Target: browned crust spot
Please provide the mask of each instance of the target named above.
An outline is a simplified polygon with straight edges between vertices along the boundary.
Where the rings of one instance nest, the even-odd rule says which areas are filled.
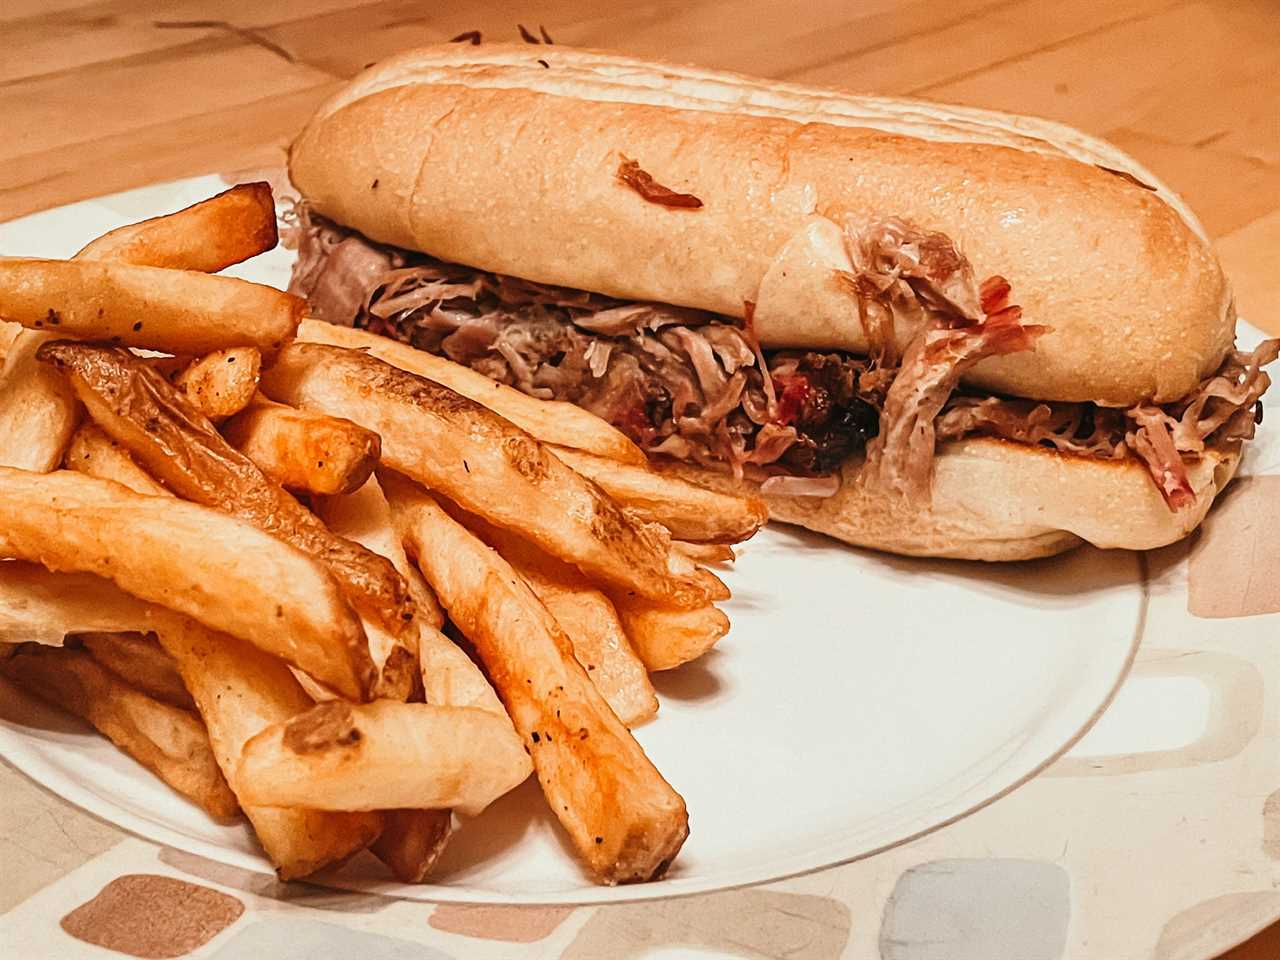
[[[321,703],[304,713],[292,719],[286,724],[283,735],[283,745],[293,753],[301,755],[329,750],[335,747],[350,747],[360,742],[362,735],[356,724],[350,703],[335,700]]]

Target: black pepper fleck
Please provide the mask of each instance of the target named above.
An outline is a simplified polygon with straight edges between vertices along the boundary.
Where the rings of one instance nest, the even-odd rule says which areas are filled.
[[[534,731],[531,737],[534,743],[540,743],[540,736],[538,732]]]

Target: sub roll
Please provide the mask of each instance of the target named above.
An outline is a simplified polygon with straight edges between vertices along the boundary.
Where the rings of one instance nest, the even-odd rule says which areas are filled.
[[[620,428],[662,468],[713,487],[761,492],[774,518],[892,553],[1004,560],[1050,555],[1080,543],[1145,550],[1192,531],[1236,470],[1243,444],[1253,435],[1277,342],[1237,352],[1231,291],[1194,215],[1150,173],[1111,146],[1047,121],[905,100],[871,98],[560,47],[448,44],[402,54],[366,71],[321,107],[290,150],[290,176],[303,197],[289,232],[300,253],[291,289],[308,297],[319,319],[370,329],[464,364],[534,396],[577,403]]]

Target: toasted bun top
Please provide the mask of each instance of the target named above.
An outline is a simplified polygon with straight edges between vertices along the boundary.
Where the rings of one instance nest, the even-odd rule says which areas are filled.
[[[323,105],[290,151],[293,182],[321,212],[378,240],[489,270],[626,298],[663,301],[741,317],[745,300],[756,303],[756,331],[765,345],[868,350],[856,307],[832,280],[832,270],[849,266],[841,230],[895,217],[953,238],[981,278],[998,273],[1008,279],[1028,321],[1053,327],[1032,352],[989,359],[971,370],[965,382],[990,390],[1044,399],[1094,401],[1114,405],[1178,399],[1219,364],[1235,333],[1229,288],[1198,224],[1180,200],[1138,164],[1107,144],[1047,121],[919,102],[858,96],[559,47],[452,44],[402,54],[367,71]],[[699,210],[675,210],[646,201],[615,177],[623,156],[636,159],[660,183],[703,200]]]

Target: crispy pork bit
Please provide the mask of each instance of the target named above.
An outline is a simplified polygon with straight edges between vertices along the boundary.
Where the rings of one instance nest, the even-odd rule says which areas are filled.
[[[695,195],[678,192],[656,182],[651,174],[641,168],[638,161],[623,156],[616,174],[617,179],[627,185],[648,202],[672,208],[699,209],[704,203]]]

